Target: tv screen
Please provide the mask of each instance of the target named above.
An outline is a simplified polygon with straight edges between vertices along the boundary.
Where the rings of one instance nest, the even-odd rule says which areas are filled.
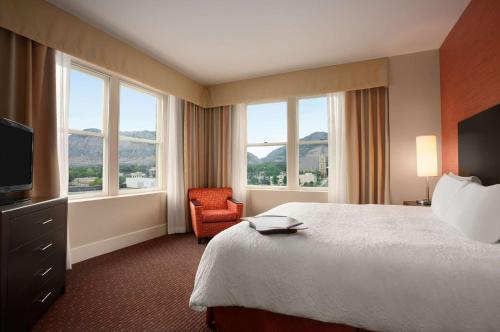
[[[32,170],[33,148],[33,130],[28,127],[6,119],[0,118],[0,192],[7,192],[24,190],[28,190],[32,188]]]

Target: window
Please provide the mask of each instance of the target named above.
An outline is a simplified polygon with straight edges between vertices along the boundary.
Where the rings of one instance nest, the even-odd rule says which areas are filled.
[[[329,117],[330,107],[334,107],[332,103],[334,96],[329,95],[299,98],[290,96],[287,101],[259,104],[247,104],[247,184],[251,186],[286,187],[290,189],[313,190],[326,190],[328,186],[329,152],[328,139]]]
[[[326,96],[325,97],[309,98],[299,99],[298,104],[298,148],[299,154],[298,158],[299,164],[298,171],[299,169],[298,181],[300,187],[328,187],[328,100]]]
[[[59,105],[64,105],[64,101],[69,101],[62,110],[64,114],[58,114],[58,120],[68,140],[61,143],[67,147],[68,173],[68,193],[72,199],[105,195],[114,196],[127,193],[160,190],[163,186],[161,171],[165,156],[162,152],[164,129],[162,113],[165,98],[158,93],[137,83],[132,83],[120,76],[102,71],[82,61],[63,55],[57,65],[57,84]]]
[[[103,192],[105,170],[104,153],[107,142],[107,116],[108,110],[107,101],[109,81],[108,77],[77,66],[72,66],[70,72],[68,119],[68,190],[69,194],[75,194],[89,192]]]
[[[272,186],[287,186],[287,102],[276,102],[272,103],[247,105],[247,184],[251,185]]]
[[[118,150],[119,154],[119,185],[120,189],[138,189],[157,188],[158,184],[156,175],[158,164],[158,146],[159,142],[157,129],[158,123],[157,119],[159,113],[160,97],[151,92],[141,89],[125,83],[120,83],[120,109],[119,142]]]

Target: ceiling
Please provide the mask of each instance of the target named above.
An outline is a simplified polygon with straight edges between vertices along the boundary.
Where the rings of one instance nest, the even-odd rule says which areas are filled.
[[[471,0],[271,0],[187,0],[47,0],[51,3],[150,55],[165,64],[201,83],[207,85],[303,69],[409,53],[439,48],[446,36]]]

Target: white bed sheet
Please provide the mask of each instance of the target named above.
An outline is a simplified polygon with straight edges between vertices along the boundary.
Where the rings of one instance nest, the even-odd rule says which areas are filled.
[[[329,204],[325,203],[287,203],[265,213],[288,215],[304,222],[310,229],[296,234],[264,236],[252,229],[244,222],[229,228],[212,239],[205,250],[196,275],[195,286],[190,299],[190,307],[197,310],[215,306],[237,306],[267,310],[273,312],[383,331],[498,331],[500,327],[500,244],[484,244],[467,239],[459,231],[435,217],[430,208],[401,206]]]

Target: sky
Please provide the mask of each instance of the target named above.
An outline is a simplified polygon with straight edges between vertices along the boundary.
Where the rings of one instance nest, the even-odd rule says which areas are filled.
[[[102,129],[102,110],[104,99],[104,82],[101,78],[73,69],[70,74],[69,123],[69,129],[84,129],[93,128]],[[139,91],[124,85],[120,85],[120,131],[140,131],[145,130],[156,131],[156,122],[157,100],[154,96]]]
[[[287,141],[287,102],[275,102],[273,103],[247,105],[247,131],[248,143],[283,142]],[[321,131],[327,132],[328,123],[327,106],[327,97],[319,97],[317,98],[308,98],[300,99],[298,105],[298,121],[299,137],[304,137],[314,132]],[[270,152],[279,146],[267,146],[265,147],[249,147],[248,151],[260,158],[267,156]]]

